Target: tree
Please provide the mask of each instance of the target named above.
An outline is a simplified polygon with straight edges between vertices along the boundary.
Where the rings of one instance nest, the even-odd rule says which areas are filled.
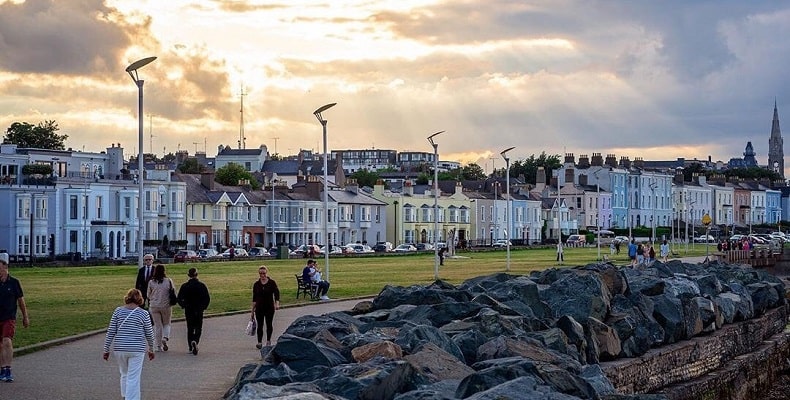
[[[360,187],[366,186],[373,187],[380,178],[378,173],[363,169],[359,169],[348,177],[355,179]]]
[[[461,173],[463,180],[480,180],[485,179],[485,173],[483,169],[478,164],[474,163],[470,163],[462,168]]]
[[[430,176],[426,173],[422,172],[424,173],[420,173],[416,179],[416,183],[419,184],[427,184],[432,177],[432,175]]]
[[[20,148],[32,148],[58,150],[65,150],[64,142],[69,135],[59,135],[56,133],[59,129],[57,123],[53,120],[41,122],[35,126],[26,122],[14,122],[7,130],[3,142],[16,144]]]
[[[203,170],[206,168],[198,162],[196,158],[187,158],[182,164],[178,166],[178,170],[182,173],[189,174],[195,174],[203,172]]]
[[[553,155],[549,156],[543,151],[537,159],[533,153],[529,158],[522,160],[518,160],[512,163],[511,162],[510,177],[517,177],[523,174],[527,183],[535,184],[537,171],[540,166],[544,167],[547,180],[552,176],[552,172],[562,166],[559,155]]]
[[[241,181],[247,181],[253,189],[260,189],[260,183],[255,179],[251,173],[244,169],[244,167],[236,163],[230,163],[216,170],[215,181],[228,186],[239,186]]]

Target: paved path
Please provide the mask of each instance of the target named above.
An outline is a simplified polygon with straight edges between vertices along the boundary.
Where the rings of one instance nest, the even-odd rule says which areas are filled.
[[[192,400],[219,400],[232,385],[239,370],[244,364],[260,362],[260,353],[255,347],[256,338],[244,335],[244,329],[250,315],[246,313],[205,319],[199,355],[194,356],[187,352],[186,325],[183,321],[173,323],[169,352],[157,353],[153,361],[146,361],[143,368],[142,398],[147,400],[162,399],[171,400],[188,398]],[[104,333],[14,358],[13,369],[16,380],[12,383],[0,382],[0,399],[9,400],[69,399],[92,400],[120,399],[119,376],[117,365],[112,358],[105,362],[102,358]],[[361,300],[345,300],[310,304],[305,306],[290,307],[279,310],[275,317],[275,330],[273,338],[277,338],[297,318],[304,315],[319,315],[330,312],[350,309]]]

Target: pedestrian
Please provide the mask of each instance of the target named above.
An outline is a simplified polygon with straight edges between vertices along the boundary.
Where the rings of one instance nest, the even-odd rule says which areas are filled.
[[[22,288],[19,280],[9,275],[9,255],[6,253],[0,253],[0,341],[0,382],[13,382],[14,378],[11,369],[13,354],[13,339],[15,334],[17,311],[20,311],[22,315],[22,323],[25,328],[29,327],[29,316],[27,311]]]
[[[154,268],[153,276],[148,283],[148,292],[149,310],[153,320],[154,330],[154,337],[155,351],[168,351],[168,344],[171,328],[172,307],[170,303],[170,291],[174,286],[172,280],[166,276],[165,266],[162,264],[156,264]]]
[[[438,252],[439,261],[439,265],[444,265],[444,260],[445,256],[444,255],[447,249],[446,247],[442,247]]]
[[[563,251],[563,247],[561,242],[558,242],[557,247],[557,262],[561,262],[560,263],[564,261]]]
[[[275,312],[280,307],[280,293],[276,282],[268,276],[268,269],[264,264],[258,268],[259,278],[253,285],[252,292],[252,317],[256,318],[257,322],[257,340],[256,349],[262,349],[263,324],[265,321],[266,329],[266,346],[271,346],[271,338],[273,331],[273,319]]]
[[[198,272],[196,268],[190,268],[188,271],[188,280],[180,286],[177,297],[178,303],[184,310],[187,328],[187,342],[189,345],[189,351],[194,355],[198,355],[200,339],[202,334],[203,315],[210,303],[210,294],[205,284],[198,279]]]
[[[628,246],[628,254],[629,258],[631,261],[631,266],[634,267],[637,265],[637,253],[638,247],[636,244],[634,239],[632,238]]]
[[[656,261],[656,253],[652,242],[648,246],[648,252],[647,250],[648,256],[648,260],[647,264],[653,265],[651,264]]]
[[[126,400],[139,400],[141,396],[141,375],[146,352],[149,360],[153,360],[155,356],[153,350],[153,333],[150,316],[146,310],[141,308],[144,302],[142,294],[138,289],[134,288],[128,290],[124,298],[124,306],[117,307],[113,313],[106,334],[103,350],[103,359],[108,360],[111,349],[117,361],[120,373],[120,384],[121,396]]]
[[[148,290],[148,283],[151,279],[153,275],[153,264],[154,258],[153,254],[148,253],[143,256],[143,264],[138,270],[135,286],[142,294],[144,300],[147,300]],[[146,304],[143,304],[144,309]]]
[[[662,262],[666,263],[667,261],[670,250],[667,240],[663,240],[662,244],[660,246],[660,255],[662,258]]]

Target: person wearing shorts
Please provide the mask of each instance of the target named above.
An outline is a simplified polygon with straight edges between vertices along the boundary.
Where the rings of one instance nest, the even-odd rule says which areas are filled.
[[[3,340],[0,344],[0,382],[13,382],[14,378],[12,374],[11,367],[13,355],[13,347],[12,342],[15,333],[17,310],[21,311],[23,317],[22,322],[26,329],[29,325],[29,318],[24,299],[21,285],[19,281],[9,275],[9,257],[7,253],[0,253],[0,340]]]

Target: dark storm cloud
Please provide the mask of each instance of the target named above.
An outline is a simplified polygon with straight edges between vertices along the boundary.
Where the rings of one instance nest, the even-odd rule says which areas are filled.
[[[57,1],[51,0],[28,0],[20,4],[7,2],[0,5],[0,68],[11,72],[28,73],[50,73],[72,75],[87,75],[123,69],[118,63],[121,54],[130,45],[135,29],[140,28],[124,21],[123,17],[112,8],[105,6],[102,0]]]

